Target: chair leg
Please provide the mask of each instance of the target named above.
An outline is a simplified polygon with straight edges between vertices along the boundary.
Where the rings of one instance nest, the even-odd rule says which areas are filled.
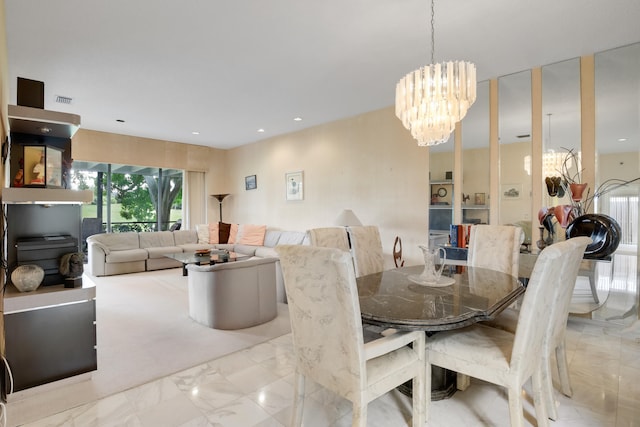
[[[460,374],[462,373],[457,373],[456,380],[456,386],[457,390],[462,391],[466,390],[470,385],[470,378],[468,375]]]
[[[353,410],[352,423],[352,427],[366,427],[367,423],[367,402],[364,401],[361,395],[358,401],[353,402]]]
[[[557,411],[557,403],[555,397],[555,391],[553,386],[550,355],[546,355],[542,358],[541,367],[541,385],[542,395],[545,402],[547,412],[550,419],[556,421],[558,416]]]
[[[413,427],[424,427],[426,419],[425,418],[426,415],[425,410],[427,404],[426,399],[426,380],[425,376],[426,368],[425,364],[423,363],[417,375],[412,382],[412,411],[413,409],[412,424]],[[430,398],[430,391],[429,393],[429,400]]]
[[[431,394],[431,387],[432,380],[431,378],[432,366],[429,359],[429,352],[427,351],[425,355],[425,374],[424,379],[425,377],[424,386],[425,393],[424,406],[424,414],[427,425],[429,421],[430,412]]]
[[[511,427],[523,427],[524,423],[523,409],[522,398],[522,391],[520,386],[516,389],[508,388],[508,398]]]
[[[302,424],[302,419],[304,403],[305,383],[305,378],[301,373],[296,372],[296,379],[294,387],[294,399],[292,408],[290,426],[295,427],[300,427]]]
[[[534,372],[532,378],[532,384],[533,394],[536,416],[538,427],[549,427],[549,422],[545,399],[543,396],[544,391],[543,374],[541,367],[538,367]],[[544,359],[542,362],[545,363]]]
[[[566,351],[565,342],[563,338],[559,344],[556,348],[556,356],[562,393],[568,397],[572,397],[572,391],[569,374],[568,363]]]

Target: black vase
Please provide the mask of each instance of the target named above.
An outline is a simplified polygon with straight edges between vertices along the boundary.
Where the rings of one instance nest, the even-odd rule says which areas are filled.
[[[621,237],[621,228],[615,219],[603,214],[585,214],[576,218],[570,222],[566,229],[566,239],[574,237],[583,236],[591,237],[592,241],[585,250],[584,258],[591,259],[601,259],[606,258],[615,252],[619,245]]]

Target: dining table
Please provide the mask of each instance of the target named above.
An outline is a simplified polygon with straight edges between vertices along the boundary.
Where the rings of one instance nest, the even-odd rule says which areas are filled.
[[[418,280],[425,266],[418,265],[392,269],[356,278],[361,314],[363,323],[396,330],[423,330],[429,336],[440,331],[459,329],[480,322],[490,320],[512,304],[525,292],[525,288],[518,278],[502,272],[483,268],[466,266],[454,270],[444,269],[442,276],[448,278],[450,283],[426,284]],[[456,373],[433,366],[432,379],[432,400],[438,400],[451,396],[456,390]],[[406,384],[401,391],[407,392]]]

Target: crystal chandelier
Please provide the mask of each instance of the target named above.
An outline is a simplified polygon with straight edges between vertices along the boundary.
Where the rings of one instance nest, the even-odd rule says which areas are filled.
[[[431,64],[418,69],[409,73],[399,81],[396,87],[396,115],[417,141],[419,146],[431,146],[446,142],[455,128],[456,123],[464,118],[468,109],[474,102],[476,98],[476,69],[473,63],[461,61],[451,61],[440,63],[434,63],[435,40],[434,33],[434,0],[431,0]]]

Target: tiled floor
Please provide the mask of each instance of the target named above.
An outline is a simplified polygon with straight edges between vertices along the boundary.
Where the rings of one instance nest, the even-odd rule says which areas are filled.
[[[188,426],[279,427],[288,425],[293,389],[292,336],[288,334],[265,343],[221,358],[165,378],[29,424],[28,427],[77,426]],[[626,328],[584,319],[570,319],[567,339],[574,396],[570,399],[559,395],[559,420],[550,424],[557,427],[576,426],[612,426],[623,427],[640,426],[640,327]],[[428,426],[509,426],[506,393],[499,388],[473,379],[471,387],[463,392],[458,392],[450,399],[433,402]],[[314,384],[309,386],[304,415],[306,427],[351,426],[350,404]],[[382,427],[411,425],[410,399],[395,391],[376,400],[369,405],[369,425]],[[536,425],[530,397],[526,395],[525,414],[527,425]]]

